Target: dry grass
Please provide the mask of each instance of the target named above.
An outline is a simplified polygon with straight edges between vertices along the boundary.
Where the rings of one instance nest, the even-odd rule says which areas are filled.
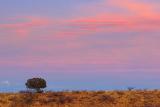
[[[62,92],[49,92],[38,94],[39,93],[34,94],[30,93],[1,93],[0,96],[0,107],[160,107],[160,91],[156,90],[152,91],[140,90],[134,90],[132,91],[86,91],[82,91]]]

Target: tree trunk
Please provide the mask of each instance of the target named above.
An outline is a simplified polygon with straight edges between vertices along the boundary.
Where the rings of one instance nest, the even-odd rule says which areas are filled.
[[[36,92],[39,93],[41,93],[42,92],[40,88],[36,88]]]

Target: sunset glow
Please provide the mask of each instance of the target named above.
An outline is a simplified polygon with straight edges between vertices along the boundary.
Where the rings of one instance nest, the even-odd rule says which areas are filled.
[[[0,91],[16,91],[25,88],[24,83],[28,77],[40,76],[45,78],[49,83],[48,89],[58,90],[69,89],[73,90],[82,89],[96,90],[97,89],[123,89],[129,86],[132,86],[138,88],[160,88],[159,77],[160,71],[160,6],[159,8],[160,2],[156,0],[146,1],[148,0],[71,0],[4,0],[0,2],[0,70]]]

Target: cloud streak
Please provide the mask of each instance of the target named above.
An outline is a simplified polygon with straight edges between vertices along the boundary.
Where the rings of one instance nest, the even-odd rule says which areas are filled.
[[[0,86],[10,86],[12,84],[8,81],[1,81],[0,84]]]
[[[6,37],[0,37],[3,43],[2,39],[6,40],[5,49],[0,53],[3,53],[3,60],[1,60],[0,64],[4,66],[38,67],[45,65],[51,67],[54,65],[60,67],[70,66],[71,68],[75,65],[81,66],[88,65],[96,65],[100,66],[105,64],[106,68],[114,68],[118,67],[123,68],[131,68],[135,67],[144,68],[148,66],[158,68],[157,64],[159,61],[155,59],[159,57],[158,53],[160,52],[157,46],[160,45],[157,41],[157,33],[152,37],[146,33],[159,32],[160,28],[160,15],[154,10],[154,6],[147,3],[137,1],[129,0],[122,1],[116,0],[110,1],[103,0],[98,4],[104,7],[110,6],[111,10],[117,8],[122,8],[114,12],[98,12],[96,11],[94,15],[88,16],[82,15],[82,12],[79,12],[80,16],[81,17],[77,16],[69,18],[54,19],[54,16],[41,17],[31,16],[11,18],[8,23],[0,24],[0,29],[3,33],[7,35]],[[97,5],[92,4],[92,8],[98,11],[100,7],[96,7]],[[12,49],[18,49],[21,51],[11,53]],[[86,6],[81,10],[86,10],[89,14],[88,7]],[[146,63],[146,59],[150,60],[151,62]],[[128,10],[125,14],[124,10]],[[10,54],[6,54],[7,52],[11,52]],[[21,37],[24,39],[19,39]],[[147,51],[148,49],[152,51]]]
[[[14,34],[20,37],[28,36],[32,31],[33,29],[38,28],[45,26],[48,26],[49,24],[49,20],[47,19],[45,19],[37,17],[33,17],[29,16],[30,17],[26,16],[28,17],[21,17],[11,18],[13,19],[9,21],[13,21],[12,23],[4,24],[0,24],[0,30],[8,32],[11,32],[16,33]],[[22,18],[22,21],[19,22],[19,20],[21,20]]]

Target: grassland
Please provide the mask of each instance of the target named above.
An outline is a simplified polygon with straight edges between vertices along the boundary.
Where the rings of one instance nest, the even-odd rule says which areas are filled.
[[[131,91],[75,91],[69,92],[65,91],[61,92],[54,92],[36,93],[1,93],[0,96],[0,107],[160,107],[160,91],[158,90],[133,90]]]

